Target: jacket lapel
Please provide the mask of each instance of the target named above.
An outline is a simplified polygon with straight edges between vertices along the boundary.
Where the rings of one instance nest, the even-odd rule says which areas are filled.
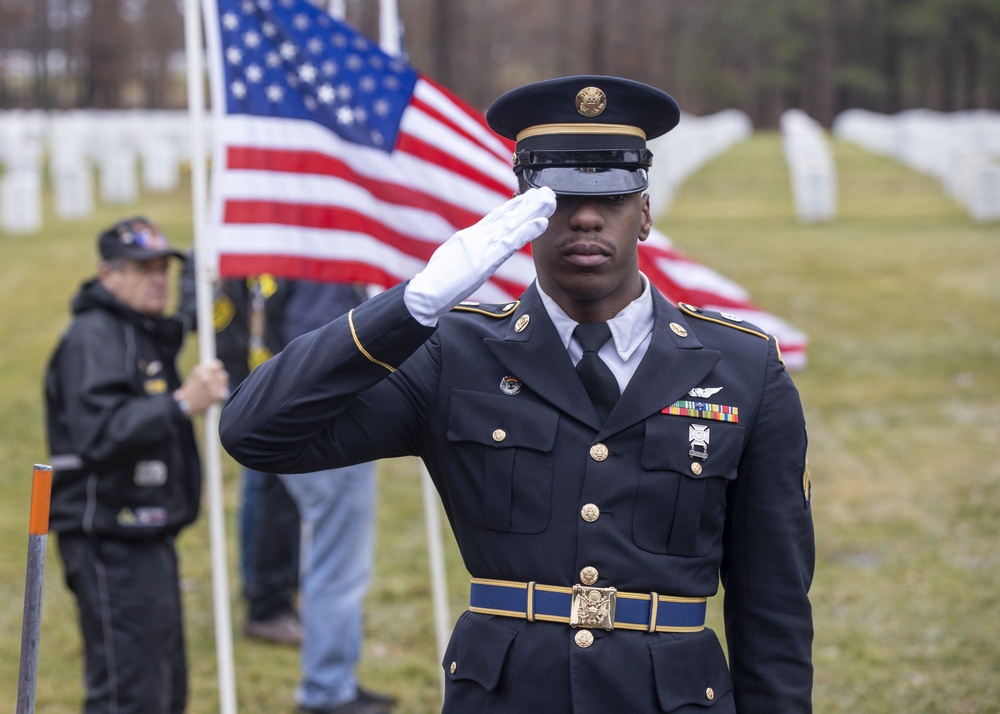
[[[654,290],[654,324],[651,342],[647,351],[603,429],[604,434],[617,432],[649,417],[685,395],[692,388],[697,386],[714,367],[722,356],[720,352],[703,348],[682,313]],[[678,326],[678,331],[673,330],[671,324]]]
[[[557,408],[597,428],[601,426],[596,411],[576,373],[572,362],[538,295],[536,287],[533,283],[522,296],[520,305],[508,324],[508,330],[502,339],[485,339],[485,344],[503,365],[527,387]]]

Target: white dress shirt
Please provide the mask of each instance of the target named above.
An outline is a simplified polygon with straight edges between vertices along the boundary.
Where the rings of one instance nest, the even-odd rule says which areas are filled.
[[[653,302],[648,279],[640,272],[643,289],[641,295],[624,308],[608,322],[612,337],[599,351],[599,355],[616,377],[622,394],[650,345],[653,326]],[[578,323],[571,318],[536,284],[544,306],[572,360],[575,365],[582,358],[582,348],[572,336]]]

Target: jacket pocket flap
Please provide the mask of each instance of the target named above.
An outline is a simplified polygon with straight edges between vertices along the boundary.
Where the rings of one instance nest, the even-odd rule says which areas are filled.
[[[469,441],[500,448],[521,447],[542,451],[549,451],[553,448],[558,422],[558,414],[537,404],[513,399],[507,396],[457,390],[451,395],[447,438],[452,441]]]
[[[513,629],[498,623],[486,616],[465,612],[460,618],[454,630],[442,663],[447,676],[454,680],[469,680],[477,683],[489,692],[495,689],[499,682],[506,656],[511,644],[518,633]]]
[[[647,420],[642,459],[643,468],[650,471],[673,471],[695,478],[721,477],[730,479],[735,478],[743,446],[744,428],[732,424],[700,421],[674,416],[661,416]],[[701,467],[696,473],[691,470],[692,462],[698,462]]]
[[[723,652],[714,633],[707,631],[697,635],[683,637],[673,641],[650,645],[657,694],[661,709],[665,712],[671,712],[685,705],[711,707],[722,700],[732,689],[731,678]]]

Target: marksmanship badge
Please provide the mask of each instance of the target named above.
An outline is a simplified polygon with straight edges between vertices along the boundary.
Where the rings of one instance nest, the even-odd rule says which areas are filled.
[[[710,430],[707,425],[693,424],[689,426],[689,440],[691,444],[691,448],[689,452],[689,456],[699,458],[704,460],[708,458],[708,453],[707,451],[710,438]]]

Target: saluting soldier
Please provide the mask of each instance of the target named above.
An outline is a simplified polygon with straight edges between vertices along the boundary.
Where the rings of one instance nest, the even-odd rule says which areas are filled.
[[[491,128],[516,142],[514,168],[520,189],[513,199],[442,244],[420,274],[290,345],[246,380],[222,411],[221,434],[226,449],[246,466],[270,472],[308,472],[386,457],[417,454],[429,467],[472,579],[469,608],[457,622],[443,665],[447,674],[444,712],[675,712],[811,712],[811,611],[808,595],[814,563],[803,413],[796,389],[785,371],[775,339],[735,316],[667,302],[638,269],[637,246],[651,231],[646,141],[673,129],[681,116],[673,97],[648,85],[614,77],[574,76],[530,84],[499,97],[486,114]],[[530,242],[537,278],[519,300],[502,306],[462,304],[507,258]],[[704,625],[706,599],[716,594],[722,580],[729,665],[715,633]]]

